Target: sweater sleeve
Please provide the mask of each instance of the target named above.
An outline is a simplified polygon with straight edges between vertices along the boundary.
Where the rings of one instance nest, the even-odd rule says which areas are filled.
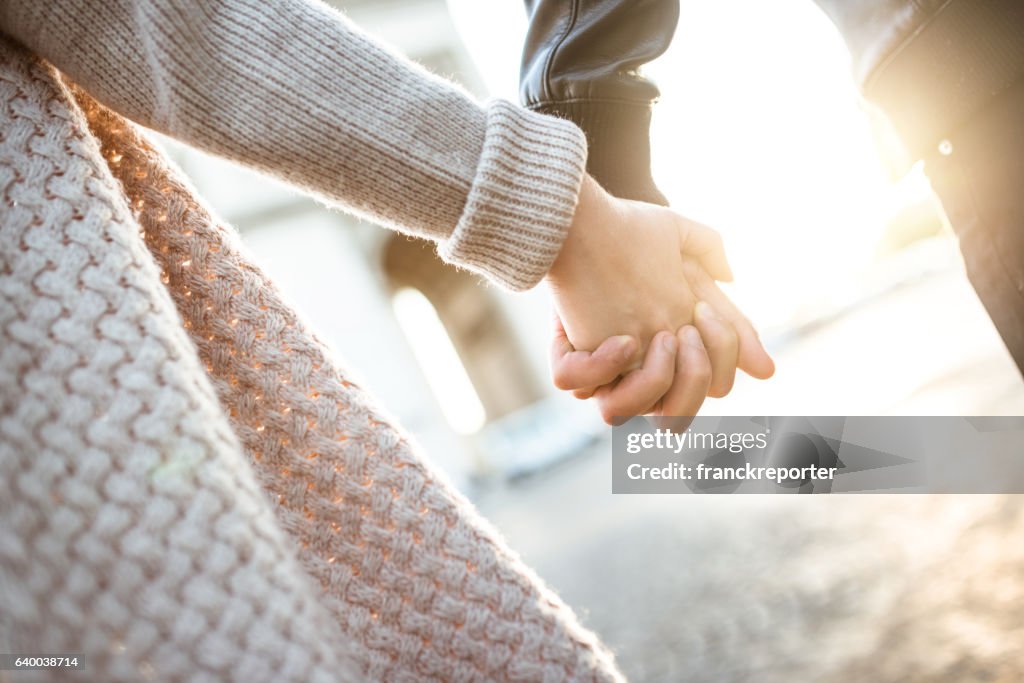
[[[526,289],[539,282],[557,256],[573,215],[586,160],[586,141],[577,126],[497,100],[482,107],[455,85],[434,76],[366,36],[338,12],[315,0],[47,0],[6,0],[0,4],[0,28],[49,61],[110,108],[139,123],[207,151],[262,170],[389,227],[436,241],[443,259],[475,271],[513,290]]]

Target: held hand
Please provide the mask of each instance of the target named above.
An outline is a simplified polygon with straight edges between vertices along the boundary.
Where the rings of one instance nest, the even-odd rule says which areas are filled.
[[[752,326],[711,279],[732,279],[717,232],[661,207],[613,199],[595,184],[587,184],[581,193],[580,206],[562,253],[549,276],[556,304],[556,333],[551,356],[554,383],[581,398],[595,396],[605,420],[645,413],[664,415],[694,415],[706,395],[721,397],[730,392],[737,366],[758,379],[772,376],[775,368]],[[666,341],[652,343],[642,366],[638,361],[654,336],[666,330]],[[674,359],[666,352],[670,346],[679,350]]]
[[[576,349],[593,350],[608,337],[625,334],[640,340],[635,362],[660,330],[676,330],[692,321],[697,297],[687,279],[683,256],[693,260],[713,278],[731,280],[731,273],[723,252],[720,236],[710,228],[689,220],[664,207],[617,199],[609,195],[587,175],[584,180],[576,213],[564,245],[548,276],[556,307],[568,339]]]
[[[712,309],[701,306],[698,310],[696,326],[688,325],[678,330],[674,338],[669,332],[660,332],[655,338],[640,368],[634,368],[633,357],[638,344],[633,337],[619,336],[606,339],[594,352],[578,351],[572,347],[557,316],[551,350],[551,366],[554,383],[558,388],[571,391],[579,399],[594,398],[605,423],[614,424],[635,415],[657,416],[656,426],[683,431],[698,412],[706,396],[724,396],[729,390],[714,389],[714,371],[724,369],[730,385],[735,371],[721,357],[716,360],[708,348],[728,359],[729,349],[736,349],[737,332]],[[767,379],[775,370],[771,364],[768,373],[758,377]],[[758,340],[759,354],[767,355]]]
[[[666,332],[658,333],[641,367],[637,368],[634,359],[639,343],[633,337],[622,335],[607,339],[593,352],[576,350],[568,340],[563,326],[556,313],[550,361],[554,384],[581,399],[594,398],[604,420],[609,424],[636,415],[645,414],[663,417],[656,426],[683,430],[690,422],[672,418],[696,415],[706,396],[723,397],[731,388],[738,356],[741,368],[756,378],[766,379],[774,373],[774,365],[750,324],[714,283],[698,281],[697,289],[703,298],[716,302],[725,315],[702,301],[696,308],[695,324],[685,326],[676,333],[674,359],[669,351],[673,347],[672,336]]]
[[[693,324],[696,328],[710,365],[711,377],[706,392],[707,396],[721,398],[728,394],[733,385],[737,368],[758,379],[766,379],[774,375],[774,363],[763,346],[753,326],[702,269],[689,262],[684,265],[690,287],[701,300],[695,307]],[[624,347],[623,353],[635,354],[639,345],[635,339],[627,335],[605,340],[593,354],[577,351],[569,341],[556,313],[551,362],[554,383],[559,388],[572,391],[577,398],[586,399],[594,395],[601,384],[611,384],[615,378],[637,367],[634,354],[613,364],[607,353],[611,342]],[[627,401],[631,405],[637,401],[652,404],[662,395],[655,392],[654,385],[645,381],[641,387],[626,393],[637,391],[646,398]],[[616,415],[631,415],[640,413],[621,412]],[[611,403],[618,405],[621,400],[617,397]],[[600,371],[590,370],[595,364]],[[660,381],[674,381],[669,377]]]
[[[712,379],[712,366],[697,329],[689,325],[683,327],[674,335],[668,332],[661,332],[655,336],[641,367],[630,370],[638,343],[630,336],[620,336],[607,339],[593,352],[574,350],[556,315],[555,334],[551,351],[551,364],[554,382],[561,389],[572,390],[578,398],[594,398],[606,423],[611,424],[633,415],[648,414],[663,416],[694,416],[701,407]],[[665,427],[686,428],[677,424],[658,424]]]

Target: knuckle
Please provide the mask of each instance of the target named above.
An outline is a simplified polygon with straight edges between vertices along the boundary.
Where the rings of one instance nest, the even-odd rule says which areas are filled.
[[[555,364],[552,368],[552,381],[555,387],[561,390],[567,390],[574,389],[570,374],[564,366]]]
[[[710,360],[708,354],[702,349],[691,348],[689,353],[683,365],[682,371],[686,377],[686,382],[705,387],[709,386],[713,378],[713,372]]]
[[[713,398],[723,398],[731,391],[734,381],[734,377],[731,375],[712,382],[711,386],[709,388],[708,395]]]
[[[626,407],[620,401],[606,400],[601,403],[600,409],[602,418],[607,425],[614,426],[618,421],[616,418],[629,414],[625,409]]]
[[[701,361],[693,363],[688,369],[687,374],[692,382],[704,386],[710,386],[713,378],[713,373],[710,364],[705,356]]]
[[[620,368],[607,362],[596,362],[590,367],[590,371],[587,374],[587,379],[592,381],[593,386],[602,386],[611,382],[622,373]]]
[[[723,353],[728,352],[729,355],[735,355],[735,351],[738,347],[738,336],[736,330],[729,324],[722,322],[718,324],[718,329],[715,348]]]
[[[674,379],[674,372],[670,373],[666,373],[658,377],[652,386],[652,390],[647,393],[656,394],[656,397],[665,394],[673,384]]]

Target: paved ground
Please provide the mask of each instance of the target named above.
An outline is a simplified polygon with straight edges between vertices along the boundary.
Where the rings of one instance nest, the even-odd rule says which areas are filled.
[[[1024,501],[1020,497],[966,496],[729,497],[608,495],[608,458],[596,455],[566,464],[545,478],[493,496],[482,507],[526,558],[616,652],[631,681],[787,681],[1020,681],[1024,675],[1024,627],[1019,616],[1024,600]]]
[[[604,442],[591,452],[523,482],[483,494],[478,503],[524,557],[615,651],[631,681],[761,682],[1024,681],[1024,497],[983,496],[612,496],[609,492],[610,447]],[[830,414],[846,400],[850,414],[869,413],[872,399],[883,414],[1024,414],[1024,390],[974,299],[956,277],[939,277],[888,297],[789,346],[780,359],[776,404],[762,403],[762,388],[742,388],[735,405],[768,414]],[[908,309],[916,311],[914,331],[894,336],[887,331]],[[821,384],[829,359],[842,351],[854,366],[828,370],[828,384]],[[955,336],[953,353],[935,355],[936,335]],[[967,333],[952,334],[951,319],[969,323]],[[887,334],[862,335],[864,325]]]

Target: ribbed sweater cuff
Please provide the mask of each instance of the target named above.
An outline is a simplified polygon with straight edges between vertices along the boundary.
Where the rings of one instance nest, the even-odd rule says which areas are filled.
[[[583,133],[570,122],[525,110],[497,99],[488,105],[483,149],[462,216],[451,235],[440,245],[439,252],[444,260],[468,268],[514,291],[529,290],[544,277],[560,251],[574,214],[586,163],[586,142]]]

